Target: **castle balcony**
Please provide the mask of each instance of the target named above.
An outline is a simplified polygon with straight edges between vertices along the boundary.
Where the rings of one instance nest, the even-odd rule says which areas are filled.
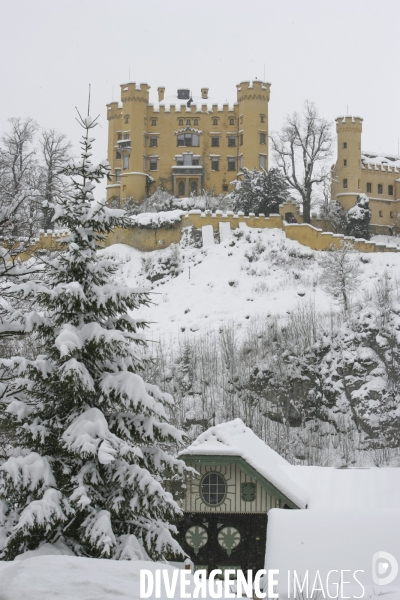
[[[125,139],[123,140],[118,140],[117,143],[117,149],[122,150],[126,150],[126,149],[130,150],[131,148],[131,140],[129,139]]]
[[[173,165],[172,167],[172,171],[173,175],[202,175],[203,173],[203,167],[200,165]]]

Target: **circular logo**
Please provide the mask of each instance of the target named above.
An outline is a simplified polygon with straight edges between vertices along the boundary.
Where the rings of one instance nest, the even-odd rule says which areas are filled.
[[[185,539],[189,546],[193,548],[196,555],[198,554],[200,548],[201,548],[207,543],[208,539],[208,535],[207,531],[204,527],[195,525],[191,527],[187,530],[185,535]]]
[[[237,529],[233,527],[228,526],[221,529],[218,534],[218,542],[222,548],[224,548],[227,552],[228,556],[230,556],[233,549],[237,547],[241,541],[241,537],[240,533]]]

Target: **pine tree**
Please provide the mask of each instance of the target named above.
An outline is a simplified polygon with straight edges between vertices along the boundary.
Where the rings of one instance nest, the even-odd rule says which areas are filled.
[[[154,559],[164,558],[167,553],[180,553],[180,545],[172,538],[175,528],[170,522],[181,513],[171,495],[162,488],[162,476],[183,473],[185,465],[168,453],[168,447],[181,443],[181,432],[168,423],[166,408],[173,401],[170,395],[164,394],[155,386],[144,382],[140,374],[145,366],[143,320],[131,318],[129,312],[149,303],[149,296],[141,290],[118,285],[113,279],[117,264],[99,255],[106,235],[114,228],[128,226],[123,211],[107,207],[105,201],[95,201],[93,187],[110,171],[106,161],[96,166],[91,163],[92,131],[97,121],[89,117],[78,119],[84,130],[81,160],[70,164],[63,172],[72,179],[73,197],[59,199],[55,209],[56,227],[68,228],[69,233],[61,242],[61,253],[47,261],[45,278],[40,285],[21,285],[21,294],[36,294],[37,304],[47,318],[37,326],[37,336],[43,353],[32,360],[19,359],[19,371],[24,390],[7,408],[9,419],[15,422],[22,451],[19,456],[9,458],[0,468],[0,555],[8,561],[24,551],[35,549],[45,543],[65,544],[77,555],[124,559],[142,558],[147,553]]]
[[[371,217],[371,212],[369,208],[369,202],[368,197],[364,194],[360,194],[357,198],[355,206],[350,209],[347,214],[347,227],[346,234],[359,238],[370,240],[370,228],[369,228]]]
[[[251,171],[246,168],[242,168],[242,179],[234,182],[235,189],[232,195],[235,211],[243,211],[246,215],[253,211],[256,215],[263,214],[267,215],[279,212],[279,205],[287,200],[289,196],[287,183],[278,169],[273,168],[268,171],[255,169]]]

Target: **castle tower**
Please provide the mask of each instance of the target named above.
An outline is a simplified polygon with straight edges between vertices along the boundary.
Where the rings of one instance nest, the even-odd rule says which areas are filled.
[[[337,199],[345,210],[349,210],[354,205],[358,195],[362,192],[361,175],[361,148],[362,118],[353,116],[345,116],[336,118],[337,144],[337,161],[333,172],[332,193],[332,199]]]
[[[144,132],[147,128],[147,109],[149,101],[149,87],[146,83],[136,84],[135,82],[121,85],[121,101],[119,105],[115,102],[108,105],[109,136],[108,153],[108,159],[113,172],[117,173],[108,189],[110,198],[110,187],[115,186],[115,195],[119,197],[126,197],[128,193],[136,199],[145,197],[147,176],[145,172],[144,158],[146,150],[144,146]]]
[[[239,145],[238,149],[239,157],[239,168],[244,167],[250,169],[263,167],[268,171],[268,136],[269,132],[268,125],[268,104],[270,96],[270,83],[256,80],[252,82],[243,82],[237,85],[237,99],[239,107]]]

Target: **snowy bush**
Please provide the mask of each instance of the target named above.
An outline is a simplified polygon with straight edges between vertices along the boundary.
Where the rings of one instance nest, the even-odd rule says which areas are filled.
[[[241,178],[232,182],[234,186],[234,190],[231,195],[233,203],[233,208],[235,212],[242,211],[247,215],[252,212],[258,215],[262,213],[266,215],[279,212],[279,205],[289,199],[288,185],[278,169],[272,168],[268,172],[263,169],[259,170],[255,168],[251,171],[244,167],[241,172]]]
[[[370,239],[370,228],[371,212],[369,208],[369,198],[364,194],[360,194],[357,198],[355,206],[350,209],[347,213],[347,224],[346,233],[351,236],[368,240]]]
[[[152,282],[158,281],[167,277],[176,277],[181,271],[181,261],[179,245],[177,244],[171,244],[168,249],[154,253],[142,258],[142,270],[146,278]]]

